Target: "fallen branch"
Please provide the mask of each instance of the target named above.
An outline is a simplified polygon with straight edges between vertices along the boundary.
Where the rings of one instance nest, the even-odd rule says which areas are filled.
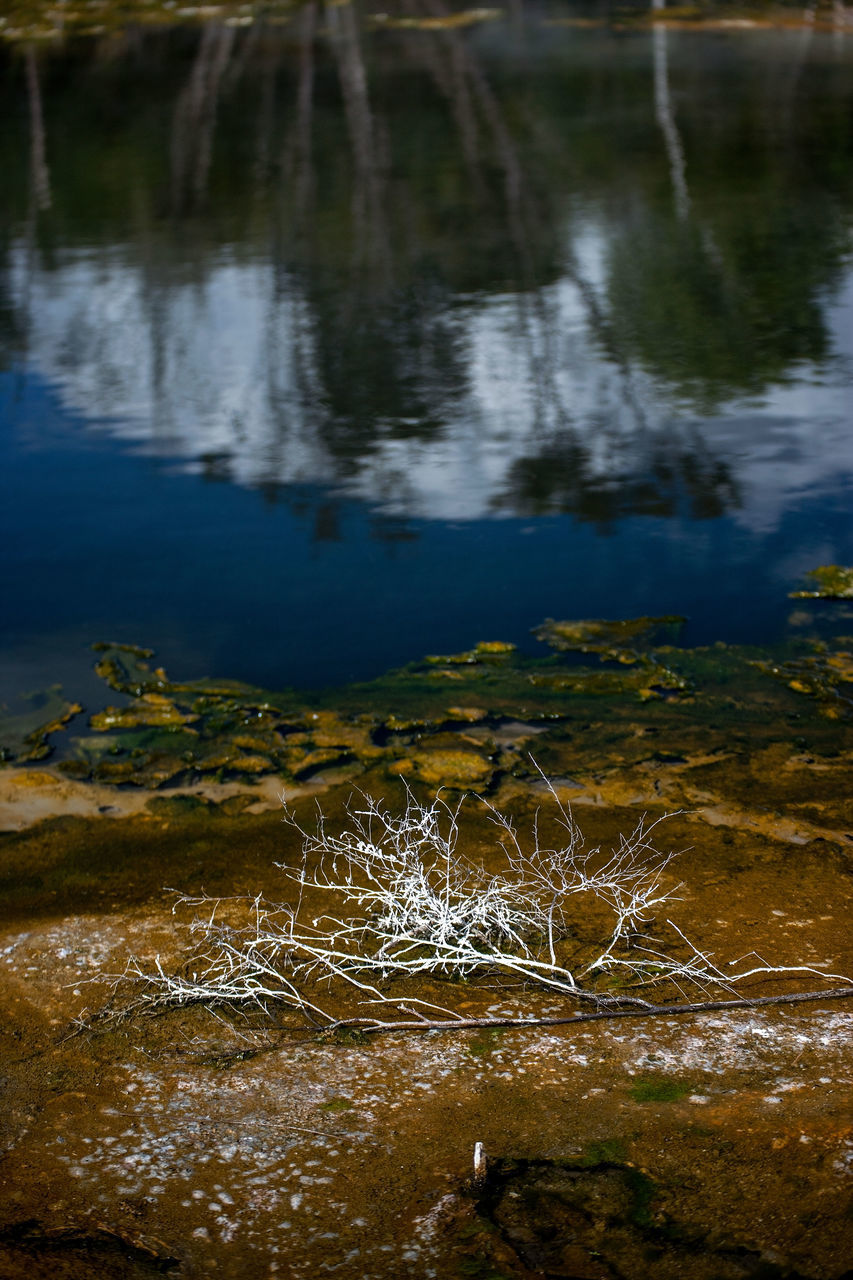
[[[571,813],[549,785],[557,841],[546,843],[537,814],[524,840],[509,818],[484,801],[496,830],[501,869],[494,872],[457,849],[461,801],[452,807],[440,795],[421,805],[408,790],[404,812],[393,814],[366,794],[348,809],[349,825],[339,834],[329,834],[320,810],[315,831],[306,831],[286,809],[285,820],[302,837],[302,867],[279,865],[285,877],[296,885],[295,903],[270,903],[260,899],[178,899],[203,911],[188,927],[195,942],[179,972],[168,971],[157,956],[152,971],[132,957],[123,976],[136,982],[139,995],[117,1015],[192,1005],[258,1009],[291,1008],[315,1031],[447,1030],[497,1026],[554,1026],[628,1016],[656,1017],[840,998],[853,994],[852,977],[805,965],[772,965],[753,952],[724,964],[699,947],[665,913],[680,887],[668,876],[673,853],[659,851],[651,841],[661,821],[642,820],[609,851],[587,845]],[[499,980],[562,996],[591,1010],[561,1017],[467,1019],[398,985],[423,979]],[[736,998],[736,985],[761,976],[777,980],[815,976],[839,986],[790,995]],[[647,998],[649,988],[662,985],[681,994],[684,1003],[657,1003]],[[364,1013],[340,1017],[339,995],[357,996]],[[686,991],[690,988],[708,998],[690,1002]],[[623,991],[602,989],[615,976]]]
[[[558,1026],[629,1017],[636,1018],[660,1017],[755,1008],[777,1005],[853,998],[853,986],[806,992],[727,1000],[712,1000],[679,1005],[650,1005],[643,1008],[612,1009],[593,1012],[578,1012],[571,1016],[462,1018],[432,1021],[414,1020],[410,1021],[351,1019],[339,1022],[331,1030],[356,1030],[364,1034],[395,1031],[455,1031],[497,1027],[524,1028]]]

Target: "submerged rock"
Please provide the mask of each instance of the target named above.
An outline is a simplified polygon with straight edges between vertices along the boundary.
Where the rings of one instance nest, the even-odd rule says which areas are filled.
[[[821,705],[821,714],[830,719],[849,718],[853,712],[853,652],[846,649],[831,650],[821,643],[816,643],[808,654],[777,663],[759,659],[755,664],[758,669],[782,681],[794,692],[815,698]]]
[[[61,686],[56,685],[20,698],[28,709],[17,713],[0,706],[0,762],[26,763],[41,760],[49,756],[53,750],[49,740],[50,735],[60,731],[84,708],[78,703],[67,700],[62,693]]]

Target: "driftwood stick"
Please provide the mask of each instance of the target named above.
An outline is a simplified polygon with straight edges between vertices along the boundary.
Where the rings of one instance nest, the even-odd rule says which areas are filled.
[[[853,985],[814,991],[738,999],[714,1000],[677,1005],[665,1005],[591,1012],[581,1012],[570,1016],[525,1018],[500,1017],[405,1021],[356,1019],[341,1020],[334,1029],[352,1028],[366,1034],[394,1031],[464,1030],[488,1027],[540,1027],[566,1025],[628,1017],[669,1017],[679,1015],[764,1007],[768,1006],[841,999],[853,997]]]

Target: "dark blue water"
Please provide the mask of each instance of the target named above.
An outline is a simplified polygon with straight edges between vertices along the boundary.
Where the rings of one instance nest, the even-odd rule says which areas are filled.
[[[531,20],[523,52],[508,23],[485,24],[466,33],[371,33],[359,25],[269,32],[252,46],[221,28],[137,36],[110,58],[85,41],[30,61],[8,52],[2,149],[11,181],[4,198],[0,399],[0,690],[5,696],[56,681],[94,699],[88,645],[102,638],[150,645],[173,676],[228,675],[271,687],[328,685],[372,676],[416,657],[500,637],[536,650],[529,630],[544,618],[686,613],[686,642],[774,642],[787,633],[793,603],[786,596],[817,563],[853,563],[851,396],[853,83],[851,48],[830,36],[580,32]]]

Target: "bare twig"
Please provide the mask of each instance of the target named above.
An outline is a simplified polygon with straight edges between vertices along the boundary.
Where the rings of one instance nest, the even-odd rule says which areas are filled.
[[[314,1029],[411,1030],[530,1024],[530,1018],[464,1019],[454,1011],[392,987],[393,980],[422,978],[507,979],[538,989],[558,993],[593,1010],[565,1018],[536,1018],[536,1026],[617,1016],[653,1016],[841,997],[853,988],[742,1000],[729,998],[741,981],[758,976],[785,978],[813,975],[847,984],[851,978],[807,966],[774,966],[752,954],[723,966],[689,940],[675,922],[655,917],[678,893],[667,874],[674,853],[658,850],[653,842],[663,817],[649,823],[644,816],[611,850],[589,847],[571,812],[547,780],[558,837],[553,847],[544,841],[538,811],[524,840],[510,819],[485,800],[489,818],[498,830],[504,869],[493,873],[458,849],[461,801],[452,805],[440,793],[422,805],[407,788],[404,812],[393,814],[370,795],[359,794],[350,804],[342,832],[331,834],[320,809],[314,831],[305,830],[285,807],[285,821],[301,835],[303,858],[299,868],[279,867],[296,888],[296,905],[253,899],[178,899],[203,911],[189,926],[197,945],[179,973],[167,972],[158,956],[151,971],[132,958],[125,973],[140,989],[129,1009],[150,1009],[193,1004],[294,1008]],[[633,990],[665,983],[683,994],[681,1004],[656,1004],[639,994],[600,989],[600,977],[630,978]],[[362,1011],[341,1019],[334,1011],[329,989],[358,997]],[[604,922],[602,939],[584,945],[577,931],[591,911]],[[708,994],[708,1000],[691,1003],[685,993],[690,986]],[[664,938],[649,936],[653,926]]]

